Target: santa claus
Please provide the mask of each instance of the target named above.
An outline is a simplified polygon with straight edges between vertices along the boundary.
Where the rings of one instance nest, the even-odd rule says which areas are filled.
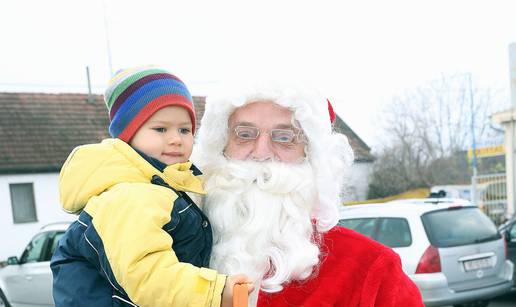
[[[255,281],[255,290],[250,296],[250,306],[422,306],[421,297],[417,288],[402,271],[399,257],[390,249],[353,231],[338,226],[338,208],[341,204],[341,191],[346,182],[347,169],[353,161],[353,153],[346,137],[333,132],[331,123],[336,117],[328,101],[317,93],[298,87],[255,84],[249,87],[240,86],[220,95],[208,96],[205,113],[200,126],[193,160],[204,172],[207,195],[203,207],[213,226],[214,242],[210,266],[226,274],[244,273]]]

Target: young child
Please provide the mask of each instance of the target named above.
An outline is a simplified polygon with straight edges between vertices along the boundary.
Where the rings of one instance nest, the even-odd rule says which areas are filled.
[[[208,219],[185,192],[204,193],[201,181],[195,176],[201,172],[188,160],[192,151],[195,115],[192,97],[183,82],[165,70],[147,67],[121,71],[112,79],[105,94],[110,120],[109,132],[114,139],[107,139],[98,144],[83,145],[74,149],[62,167],[59,184],[61,201],[65,210],[79,215],[78,220],[72,224],[60,241],[51,261],[53,276],[53,295],[56,306],[222,306],[231,306],[233,284],[249,281],[244,275],[227,277],[207,268],[212,246],[212,231]]]

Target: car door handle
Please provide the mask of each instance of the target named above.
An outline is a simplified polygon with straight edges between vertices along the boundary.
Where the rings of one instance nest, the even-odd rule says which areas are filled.
[[[34,278],[31,276],[25,276],[25,279],[28,281],[30,281]]]

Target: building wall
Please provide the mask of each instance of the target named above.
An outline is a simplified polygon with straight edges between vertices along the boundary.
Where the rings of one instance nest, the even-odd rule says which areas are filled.
[[[37,231],[43,226],[50,223],[61,221],[69,221],[74,220],[76,216],[64,212],[59,204],[58,183],[58,173],[52,173],[50,174],[34,174],[12,175],[0,175],[0,261],[4,261],[10,256],[16,256],[20,257],[26,245]],[[13,224],[13,218],[11,200],[9,184],[14,183],[33,183],[34,196],[37,218],[37,222]]]
[[[353,201],[362,201],[367,199],[368,187],[369,181],[369,177],[372,172],[373,164],[372,162],[355,162],[350,169],[350,174],[344,185],[343,193],[342,197],[344,202]]]

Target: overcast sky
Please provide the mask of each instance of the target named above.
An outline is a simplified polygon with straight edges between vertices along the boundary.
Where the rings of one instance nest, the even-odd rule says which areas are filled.
[[[0,5],[0,91],[87,92],[85,66],[90,67],[94,93],[101,93],[110,77],[109,53],[113,71],[133,65],[154,64],[166,67],[185,81],[194,95],[207,95],[221,80],[248,74],[307,82],[322,90],[332,101],[339,115],[368,143],[374,147],[379,142],[376,123],[381,111],[394,95],[438,78],[443,74],[472,73],[475,84],[482,87],[493,87],[509,91],[508,45],[516,40],[516,1],[433,0],[345,1],[192,1],[175,1],[45,0],[1,0]]]

